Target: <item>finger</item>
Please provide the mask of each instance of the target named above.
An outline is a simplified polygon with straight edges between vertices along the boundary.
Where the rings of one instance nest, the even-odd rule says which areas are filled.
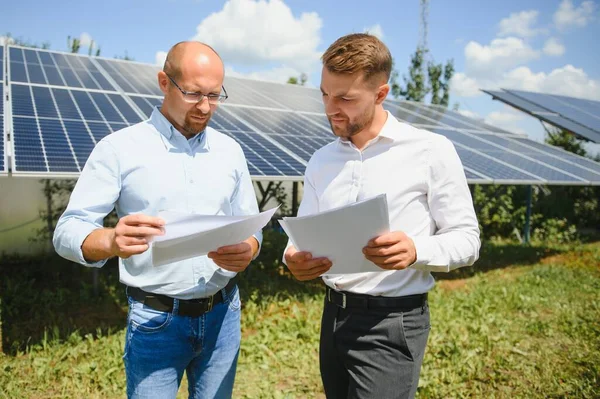
[[[234,272],[241,272],[245,270],[247,268],[248,264],[236,265],[223,262],[215,262],[216,265],[226,270]]]
[[[237,244],[219,247],[216,252],[219,254],[238,254],[247,252],[251,249],[250,244],[246,243],[241,243]]]
[[[308,252],[302,251],[298,251],[291,255],[289,259],[285,259],[292,262],[298,262],[307,261],[311,259],[312,258],[312,254]]]
[[[239,254],[226,254],[222,255],[214,252],[209,252],[208,257],[214,261],[227,262],[233,262],[244,261],[249,262],[251,259],[251,254],[248,250],[247,252]]]
[[[128,215],[120,219],[122,222],[128,225],[146,225],[156,227],[161,227],[165,225],[165,221],[161,218],[146,215],[142,214],[131,214],[133,215]]]
[[[146,244],[142,245],[138,245],[128,246],[121,249],[120,248],[120,252],[118,256],[122,258],[127,258],[133,255],[141,254],[142,253],[148,250],[149,246]]]
[[[314,279],[318,277],[319,277],[325,273],[331,268],[331,264],[327,264],[316,268],[311,269],[310,272],[309,272],[294,274],[294,276],[298,279],[303,281],[308,280]]]
[[[144,237],[131,237],[127,236],[129,237],[122,237],[119,241],[123,243],[123,246],[128,247],[148,244],[148,238]]]
[[[390,245],[375,247],[370,247],[368,246],[363,248],[363,253],[368,256],[391,256],[403,253],[408,251],[408,248],[400,244]]]
[[[407,259],[402,255],[396,255],[394,256],[385,256],[381,257],[375,256],[365,256],[366,259],[376,264],[377,266],[388,269],[392,268],[394,265]]]
[[[332,265],[331,260],[323,259],[319,261],[312,261],[299,264],[293,264],[289,267],[293,274],[297,276],[304,276],[319,275],[326,271],[330,269]]]
[[[116,231],[118,234],[123,236],[138,237],[147,237],[151,236],[164,235],[164,231],[162,228],[146,226],[132,226],[126,225]]]
[[[312,269],[331,263],[327,258],[316,258],[308,261],[294,262],[290,262],[288,265],[289,268],[293,268],[295,270],[302,271],[306,271]]]
[[[393,245],[402,241],[403,241],[406,236],[402,233],[396,232],[390,232],[392,233],[387,233],[374,238],[369,241],[367,245],[369,247],[376,247],[389,245]]]

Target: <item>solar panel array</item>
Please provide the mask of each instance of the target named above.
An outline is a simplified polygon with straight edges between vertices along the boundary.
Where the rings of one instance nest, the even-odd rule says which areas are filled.
[[[600,143],[600,102],[589,100],[571,97],[514,90],[509,90],[503,89],[503,91],[483,91],[493,96],[492,97],[557,127],[565,129],[585,139],[596,143]]]
[[[94,145],[106,135],[147,118],[163,99],[157,83],[158,66],[140,63],[9,46],[5,56],[8,73],[4,86],[9,90],[8,124],[5,130],[11,132],[13,153],[10,167],[12,175],[55,176],[76,176],[81,170]],[[307,163],[314,151],[335,139],[323,111],[321,95],[318,89],[231,77],[227,77],[224,84],[229,94],[229,100],[217,110],[209,124],[237,141],[245,152],[250,172],[254,179],[300,180]],[[446,136],[454,143],[465,167],[465,173],[470,183],[527,184],[600,185],[600,164],[593,161],[486,124],[438,106],[386,99],[385,106],[400,121]]]
[[[2,128],[2,132],[0,132],[0,175],[6,175],[7,171],[7,160],[5,148],[6,136],[6,130],[8,130],[4,128],[4,105],[5,101],[4,90],[4,71],[5,67],[4,58],[4,53],[5,47],[0,45],[0,128]]]

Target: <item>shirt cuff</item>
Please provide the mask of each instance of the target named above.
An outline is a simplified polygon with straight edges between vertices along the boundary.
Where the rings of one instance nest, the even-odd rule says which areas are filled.
[[[416,254],[416,261],[408,267],[413,269],[432,272],[448,272],[450,267],[446,264],[440,264],[439,259],[436,259],[436,245],[434,236],[418,236],[414,237],[411,237],[415,246]]]
[[[83,243],[90,233],[102,227],[86,223],[79,223],[78,226],[69,226],[73,229],[67,237],[64,237],[66,242],[62,242],[62,250],[59,254],[71,260],[88,267],[94,267],[99,268],[105,265],[108,259],[95,262],[89,262],[85,260],[82,249]]]

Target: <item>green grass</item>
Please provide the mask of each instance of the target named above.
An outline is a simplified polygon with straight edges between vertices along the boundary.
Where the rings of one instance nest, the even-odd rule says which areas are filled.
[[[600,243],[549,248],[537,246],[526,247],[506,243],[485,245],[477,267],[437,276],[438,282],[430,297],[432,327],[418,391],[419,398],[599,398],[600,388]],[[115,398],[124,396],[125,379],[122,361],[126,304],[113,262],[100,272],[99,297],[92,295],[90,270],[52,258],[48,260],[5,260],[0,266],[0,287],[3,354],[0,352],[0,398],[26,397],[45,398],[65,397]],[[240,282],[243,305],[243,339],[234,394],[235,398],[294,398],[323,397],[318,368],[318,338],[323,289],[319,283],[303,284],[294,281],[277,262],[282,243],[277,240],[267,240],[262,256],[264,260],[243,277]],[[185,382],[178,396],[187,398]]]

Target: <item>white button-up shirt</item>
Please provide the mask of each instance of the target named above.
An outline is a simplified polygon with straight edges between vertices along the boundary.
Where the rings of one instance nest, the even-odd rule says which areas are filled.
[[[479,230],[471,196],[461,162],[452,143],[443,136],[419,129],[400,122],[388,113],[387,120],[378,136],[369,142],[362,151],[345,139],[338,139],[315,152],[306,168],[303,198],[297,216],[309,215],[352,203],[384,193],[387,197],[391,231],[403,231],[415,242],[417,261],[406,270],[346,274],[324,275],[323,280],[329,286],[338,290],[380,296],[400,296],[425,293],[435,285],[430,271],[448,271],[463,266],[471,265],[477,260],[480,246]]]
[[[54,234],[54,246],[61,256],[87,266],[102,267],[106,261],[89,263],[84,259],[81,248],[83,241],[94,230],[102,227],[104,218],[115,206],[119,217],[139,213],[154,216],[161,210],[173,210],[206,215],[249,215],[258,213],[256,198],[242,149],[234,140],[210,127],[188,140],[155,108],[150,119],[108,135],[95,146],[71,195],[68,207],[58,222]],[[119,261],[120,281],[126,285],[139,287],[149,292],[168,295],[181,299],[200,298],[210,296],[221,290],[236,273],[221,268],[205,255],[156,267],[152,264],[152,255],[150,250]],[[260,245],[263,234],[259,231],[255,235]]]

